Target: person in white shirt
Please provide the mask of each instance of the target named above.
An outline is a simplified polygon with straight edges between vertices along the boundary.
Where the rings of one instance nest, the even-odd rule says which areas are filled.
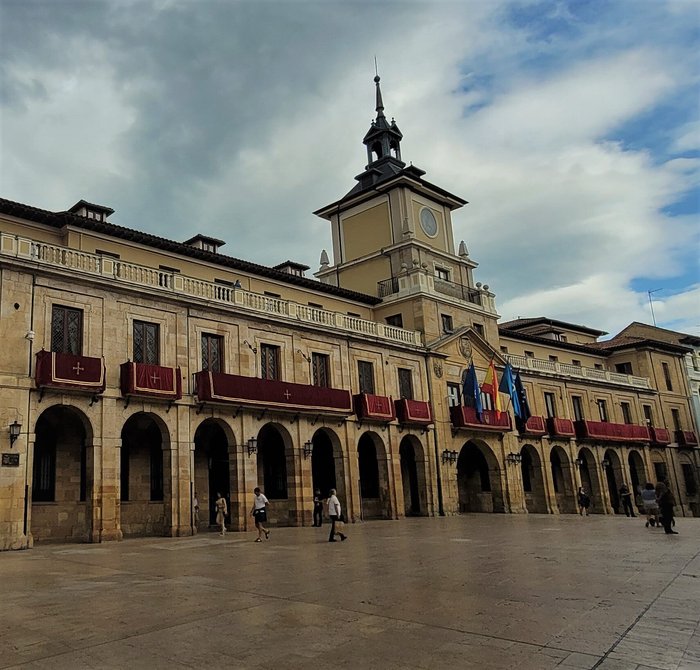
[[[221,527],[220,535],[225,535],[226,530],[225,523],[225,519],[228,513],[227,504],[226,500],[219,491],[217,494],[217,499],[215,503],[216,513],[216,523]]]
[[[342,509],[338,498],[337,498],[335,489],[331,489],[329,497],[327,502],[328,506],[328,514],[331,521],[331,527],[329,539],[329,542],[335,542],[335,536],[336,534],[340,535],[341,541],[345,541],[348,537],[340,530],[336,531],[336,525],[342,523],[341,519]]]
[[[197,492],[194,492],[193,505],[193,532],[196,533],[198,532],[198,527],[200,522],[199,513],[199,504]]]
[[[254,518],[256,527],[258,531],[258,536],[255,542],[262,542],[262,535],[265,534],[266,539],[269,539],[270,531],[264,528],[263,524],[267,521],[266,510],[266,506],[270,503],[259,487],[254,488],[254,501],[253,506],[251,509],[251,514]]]

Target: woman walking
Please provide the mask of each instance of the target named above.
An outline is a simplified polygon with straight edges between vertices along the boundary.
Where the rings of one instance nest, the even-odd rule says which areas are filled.
[[[226,499],[222,496],[220,492],[217,492],[217,499],[215,503],[216,515],[216,522],[220,527],[220,535],[225,535],[226,530],[225,523],[225,519],[228,513]]]
[[[581,516],[587,516],[590,505],[590,498],[583,487],[579,487],[578,492],[578,500],[579,512]]]
[[[258,531],[258,536],[255,542],[262,542],[262,537],[264,533],[266,539],[269,539],[270,531],[266,529],[263,524],[267,521],[266,508],[269,502],[265,495],[261,491],[259,487],[254,488],[254,502],[251,510],[251,514],[255,521],[255,525]]]
[[[666,484],[659,482],[656,487],[657,499],[660,512],[662,525],[666,534],[679,534],[672,529],[674,521],[673,509],[675,505],[675,499],[671,491]]]
[[[646,514],[647,519],[645,525],[645,527],[659,525],[659,508],[656,497],[656,493],[654,485],[650,482],[647,482],[641,491],[641,495],[644,513]]]

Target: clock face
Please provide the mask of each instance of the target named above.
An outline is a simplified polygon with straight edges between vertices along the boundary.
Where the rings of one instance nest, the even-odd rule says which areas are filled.
[[[423,231],[428,237],[434,237],[437,235],[438,229],[437,221],[434,215],[430,209],[424,206],[420,212],[420,224]]]

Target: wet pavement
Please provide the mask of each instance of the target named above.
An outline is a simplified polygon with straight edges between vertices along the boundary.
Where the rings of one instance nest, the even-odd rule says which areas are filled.
[[[100,545],[40,545],[29,551],[0,553],[0,668],[225,668],[296,669],[318,667],[399,669],[475,668],[647,670],[700,670],[700,519],[677,519],[679,535],[665,536],[662,530],[646,530],[640,518],[519,515],[465,515],[459,517],[368,522],[348,527],[348,542],[327,543],[327,528],[274,528],[268,542],[254,543],[254,533],[203,534],[190,538],[144,538]]]

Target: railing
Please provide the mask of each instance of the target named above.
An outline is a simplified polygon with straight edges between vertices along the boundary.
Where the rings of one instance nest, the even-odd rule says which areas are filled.
[[[447,280],[435,277],[434,282],[435,290],[440,293],[466,301],[478,305],[482,305],[481,295],[480,291],[476,289]]]
[[[676,440],[679,446],[692,447],[698,447],[698,440],[696,435],[693,431],[675,430],[675,436]]]
[[[378,282],[378,297],[382,298],[399,292],[399,285],[397,277],[393,277],[388,279]]]
[[[614,372],[552,361],[517,355],[505,354],[506,359],[516,368],[576,378],[593,380],[648,389],[652,387],[648,378]]]
[[[311,307],[297,303],[166,271],[121,261],[100,255],[77,251],[0,232],[0,255],[22,258],[38,263],[91,274],[146,288],[158,290],[240,308],[276,317],[281,317],[319,326],[378,338],[394,342],[415,346],[422,345],[421,333],[411,331],[340,313]]]
[[[651,437],[647,426],[639,426],[631,424],[621,424],[606,422],[583,420],[574,422],[577,436],[580,439],[598,440],[603,441],[649,442]]]

